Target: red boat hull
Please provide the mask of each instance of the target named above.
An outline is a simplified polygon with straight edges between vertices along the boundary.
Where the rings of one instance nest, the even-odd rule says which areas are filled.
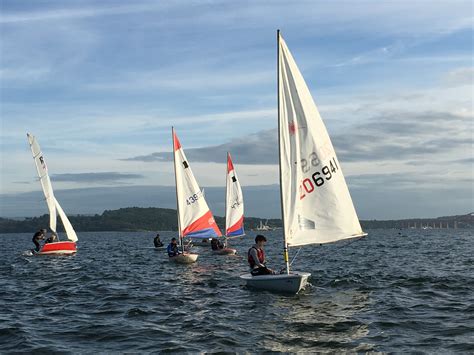
[[[45,244],[38,253],[35,254],[39,255],[68,255],[73,254],[77,252],[76,244],[75,242],[67,241],[60,241],[62,242],[49,243]]]

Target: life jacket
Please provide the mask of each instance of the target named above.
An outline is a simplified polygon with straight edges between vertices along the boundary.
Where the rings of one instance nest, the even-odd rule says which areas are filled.
[[[258,260],[262,265],[265,260],[265,253],[263,249],[259,249],[252,246],[248,251],[248,262],[251,268],[255,268],[253,267],[257,264],[256,263],[252,255],[251,254],[251,250],[254,249],[257,251]]]

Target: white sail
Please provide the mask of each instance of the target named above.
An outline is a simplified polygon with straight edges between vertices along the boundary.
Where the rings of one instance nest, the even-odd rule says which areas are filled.
[[[56,232],[57,219],[56,212],[56,208],[55,199],[50,179],[48,173],[47,166],[39,145],[36,139],[33,135],[27,134],[28,139],[30,146],[37,170],[39,178],[44,194],[48,208],[49,212],[50,220],[50,229],[54,232]]]
[[[230,154],[228,152],[227,157],[227,168],[226,191],[226,236],[240,236],[245,234],[243,225],[244,215],[244,209],[243,196],[240,181],[237,176]]]
[[[294,246],[318,243],[327,243],[365,235],[362,230],[338,160],[329,136],[308,88],[284,40],[279,36],[279,66],[278,70],[279,80],[279,122],[281,193],[282,197],[285,240],[288,246]]]
[[[221,236],[221,233],[208,206],[203,194],[193,174],[190,166],[176,134],[172,129],[176,185],[179,229],[181,237],[203,238],[208,238]]]
[[[48,172],[47,166],[39,145],[35,137],[31,134],[27,134],[28,139],[36,166],[38,174],[43,190],[49,211],[50,219],[50,229],[56,233],[57,225],[57,213],[58,213],[65,229],[68,240],[75,242],[78,240],[77,236],[71,224],[64,211],[55,197],[54,194]]]
[[[64,211],[57,200],[55,198],[55,204],[58,214],[61,219],[63,225],[67,236],[69,241],[77,242],[78,238],[75,231],[72,226]]]

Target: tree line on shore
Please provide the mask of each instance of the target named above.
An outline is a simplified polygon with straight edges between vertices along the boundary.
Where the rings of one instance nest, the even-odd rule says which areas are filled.
[[[80,232],[93,231],[152,231],[177,230],[176,210],[161,208],[148,208],[130,207],[116,210],[106,210],[102,214],[69,216],[69,218],[76,231]],[[474,228],[474,217],[472,213],[464,215],[440,217],[436,218],[393,220],[361,220],[363,229],[416,228]],[[46,214],[41,216],[27,218],[20,220],[14,219],[0,218],[0,233],[11,233],[34,232],[40,228],[47,228],[49,224],[49,216]],[[272,229],[283,227],[281,219],[265,219],[253,217],[245,217],[245,229],[250,230],[257,228],[262,222]],[[224,230],[225,221],[224,217],[215,216],[216,221],[220,228]],[[62,225],[58,218],[58,231],[63,232]]]

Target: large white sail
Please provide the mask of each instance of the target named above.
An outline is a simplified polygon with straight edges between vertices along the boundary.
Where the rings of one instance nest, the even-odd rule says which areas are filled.
[[[227,153],[227,168],[226,191],[226,236],[240,236],[245,234],[243,225],[244,215],[244,209],[243,196],[241,186],[231,158],[230,153]]]
[[[327,243],[364,235],[338,160],[329,136],[308,88],[284,40],[279,35],[279,66],[278,70],[279,80],[279,126],[281,185],[285,239],[288,246],[294,246],[318,243]]]
[[[54,232],[56,232],[57,220],[55,199],[46,163],[44,157],[42,153],[39,145],[35,137],[31,134],[27,134],[28,139],[30,146],[37,170],[39,178],[44,194],[48,208],[49,212],[50,220],[50,229]]]
[[[173,140],[174,162],[175,166],[178,216],[180,232],[180,237],[204,238],[208,238],[221,236],[221,233],[205,200],[204,195],[197,182],[192,172],[191,168],[175,132],[173,128],[172,132]]]
[[[64,211],[57,200],[55,198],[55,204],[58,214],[60,217],[65,230],[67,236],[69,241],[77,242],[78,238],[75,231],[72,226]]]

